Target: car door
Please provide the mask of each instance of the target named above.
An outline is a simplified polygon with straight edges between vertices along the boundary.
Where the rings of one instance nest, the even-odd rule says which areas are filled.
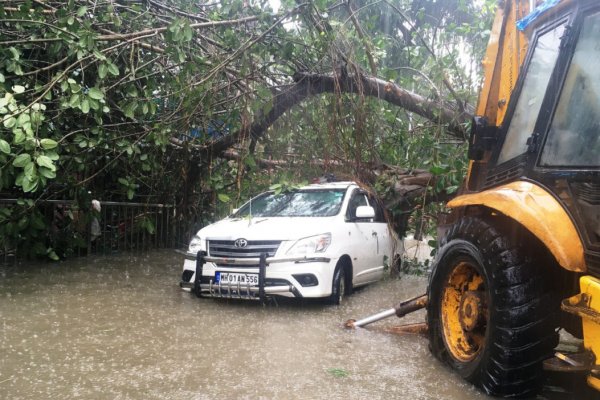
[[[348,231],[348,244],[347,248],[353,264],[353,284],[358,285],[365,284],[380,279],[383,272],[383,266],[379,254],[383,249],[378,249],[379,241],[379,232],[373,218],[356,218],[356,209],[360,206],[370,206],[368,196],[361,189],[356,189],[352,194],[349,200],[345,215],[346,227]]]
[[[369,195],[368,196],[369,205],[375,210],[375,217],[369,225],[373,232],[371,236],[375,239],[376,256],[373,265],[378,269],[374,272],[376,279],[382,278],[386,264],[391,266],[394,252],[400,249],[393,248],[396,244],[388,223],[387,223],[383,209],[377,200],[373,196]]]

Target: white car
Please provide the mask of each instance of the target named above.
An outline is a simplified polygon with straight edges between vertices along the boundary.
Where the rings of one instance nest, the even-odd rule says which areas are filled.
[[[325,298],[334,304],[339,304],[344,296],[351,293],[353,288],[381,280],[386,266],[391,264],[395,254],[400,254],[402,245],[388,226],[382,209],[375,199],[351,181],[310,185],[293,191],[280,193],[266,192],[252,199],[228,217],[201,229],[191,241],[184,264],[180,286],[187,290],[192,290],[200,297],[219,297],[263,300],[271,295],[301,298]]]

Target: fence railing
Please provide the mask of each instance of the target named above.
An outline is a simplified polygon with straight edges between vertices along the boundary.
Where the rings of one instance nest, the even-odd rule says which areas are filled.
[[[69,252],[63,255],[80,256],[98,254],[104,255],[124,251],[142,251],[161,248],[182,248],[186,246],[190,237],[194,232],[193,222],[184,220],[179,214],[176,206],[165,204],[135,203],[125,202],[101,202],[98,210],[91,206],[83,210],[74,201],[64,200],[46,200],[37,202],[35,206],[42,216],[47,229],[46,235],[42,238],[47,246],[54,248],[59,256],[63,256],[62,252]],[[0,262],[8,263],[33,257],[32,248],[25,243],[18,243],[8,238],[0,238]],[[0,199],[0,207],[13,207],[18,203],[18,199]]]

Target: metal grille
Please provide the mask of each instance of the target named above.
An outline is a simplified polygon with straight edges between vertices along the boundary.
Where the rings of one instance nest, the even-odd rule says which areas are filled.
[[[586,254],[586,260],[588,268],[589,273],[595,277],[600,279],[600,254],[588,254],[590,253]]]
[[[520,164],[508,168],[492,175],[487,176],[485,182],[485,188],[489,187],[505,182],[512,180],[522,175],[523,171],[523,166]]]
[[[258,258],[262,253],[266,253],[268,257],[273,257],[282,241],[248,241],[246,247],[237,247],[235,244],[236,241],[230,240],[209,240],[209,256],[213,257],[236,258]]]
[[[573,183],[572,186],[575,190],[578,195],[579,199],[591,205],[600,205],[600,184],[596,183],[589,182],[585,183]]]

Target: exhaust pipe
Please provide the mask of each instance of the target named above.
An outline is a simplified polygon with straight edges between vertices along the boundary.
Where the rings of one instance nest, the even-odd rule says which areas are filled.
[[[426,307],[428,302],[428,297],[426,294],[401,302],[398,306],[359,320],[349,319],[344,325],[347,329],[352,329],[364,326],[384,319],[395,315],[400,318],[408,314]]]

